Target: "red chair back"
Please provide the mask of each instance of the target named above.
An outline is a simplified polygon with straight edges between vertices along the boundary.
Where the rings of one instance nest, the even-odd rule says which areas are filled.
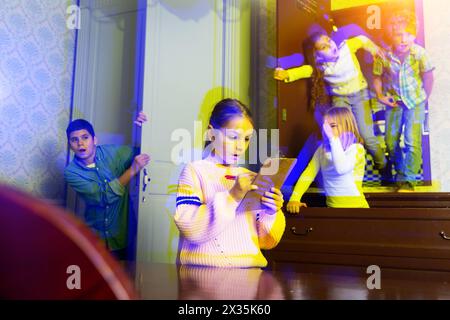
[[[6,186],[0,185],[0,299],[118,299],[123,300],[136,299],[137,295],[132,283],[120,264],[111,255],[93,232],[72,214],[58,207]]]

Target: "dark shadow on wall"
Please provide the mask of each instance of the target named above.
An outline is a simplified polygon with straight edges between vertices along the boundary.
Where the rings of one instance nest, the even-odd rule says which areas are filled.
[[[230,3],[229,1],[223,0],[182,0],[184,1],[176,0],[148,0],[148,6],[151,7],[159,4],[167,10],[181,19],[186,20],[198,20],[202,18],[211,11],[215,12],[221,21],[225,21],[230,22],[239,20],[239,13],[235,16],[228,14],[226,9],[224,7],[231,11],[231,6],[244,10],[250,7],[252,0],[247,0]]]

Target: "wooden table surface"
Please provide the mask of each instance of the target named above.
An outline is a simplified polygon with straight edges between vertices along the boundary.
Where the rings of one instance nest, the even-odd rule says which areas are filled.
[[[367,289],[367,281],[370,276],[365,268],[349,266],[340,266],[309,264],[279,264],[273,269],[230,269],[184,266],[179,266],[168,264],[133,262],[126,265],[129,274],[134,278],[137,291],[142,299],[159,300],[297,300],[322,300],[326,299],[339,300],[398,299],[402,300],[411,299],[427,299],[432,300],[443,299],[450,300],[450,272],[389,269],[381,269],[380,276],[381,289]]]

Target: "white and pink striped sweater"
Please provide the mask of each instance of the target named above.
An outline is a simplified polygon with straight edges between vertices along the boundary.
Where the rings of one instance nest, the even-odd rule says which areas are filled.
[[[179,230],[181,243],[179,259],[181,264],[223,267],[266,267],[267,261],[259,249],[270,249],[276,246],[282,237],[285,227],[285,217],[281,210],[274,214],[269,214],[269,211],[263,210],[256,212],[236,212],[238,204],[228,192],[234,184],[234,179],[237,175],[249,171],[245,168],[225,166],[217,162],[215,158],[211,156],[205,159],[187,164],[180,176],[177,197],[177,207],[174,219]]]

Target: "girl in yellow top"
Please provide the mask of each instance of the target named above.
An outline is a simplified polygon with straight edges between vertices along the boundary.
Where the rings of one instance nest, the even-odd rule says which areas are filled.
[[[374,56],[384,57],[383,51],[368,38],[362,35],[345,40],[338,46],[326,33],[316,32],[310,36],[310,41],[313,52],[314,67],[307,65],[286,70],[279,68],[275,69],[274,78],[286,82],[290,82],[300,79],[313,77],[312,99],[316,120],[322,126],[322,117],[327,108],[329,98],[333,107],[348,107],[353,113],[367,149],[374,159],[376,168],[380,170],[385,168],[386,162],[384,151],[380,143],[374,134],[370,98],[368,90],[368,84],[361,70],[356,52],[361,49],[368,51]]]
[[[362,139],[357,128],[355,119],[351,111],[346,108],[335,108],[328,109],[324,116],[323,131],[324,141],[321,146],[317,149],[312,159],[300,177],[295,186],[293,193],[287,206],[287,210],[291,213],[299,213],[300,207],[306,207],[307,205],[301,202],[301,198],[315,178],[320,168],[322,173],[325,192],[327,199],[327,206],[335,208],[369,208],[368,204],[362,191],[362,182],[364,174],[365,158],[365,150],[362,144]]]

